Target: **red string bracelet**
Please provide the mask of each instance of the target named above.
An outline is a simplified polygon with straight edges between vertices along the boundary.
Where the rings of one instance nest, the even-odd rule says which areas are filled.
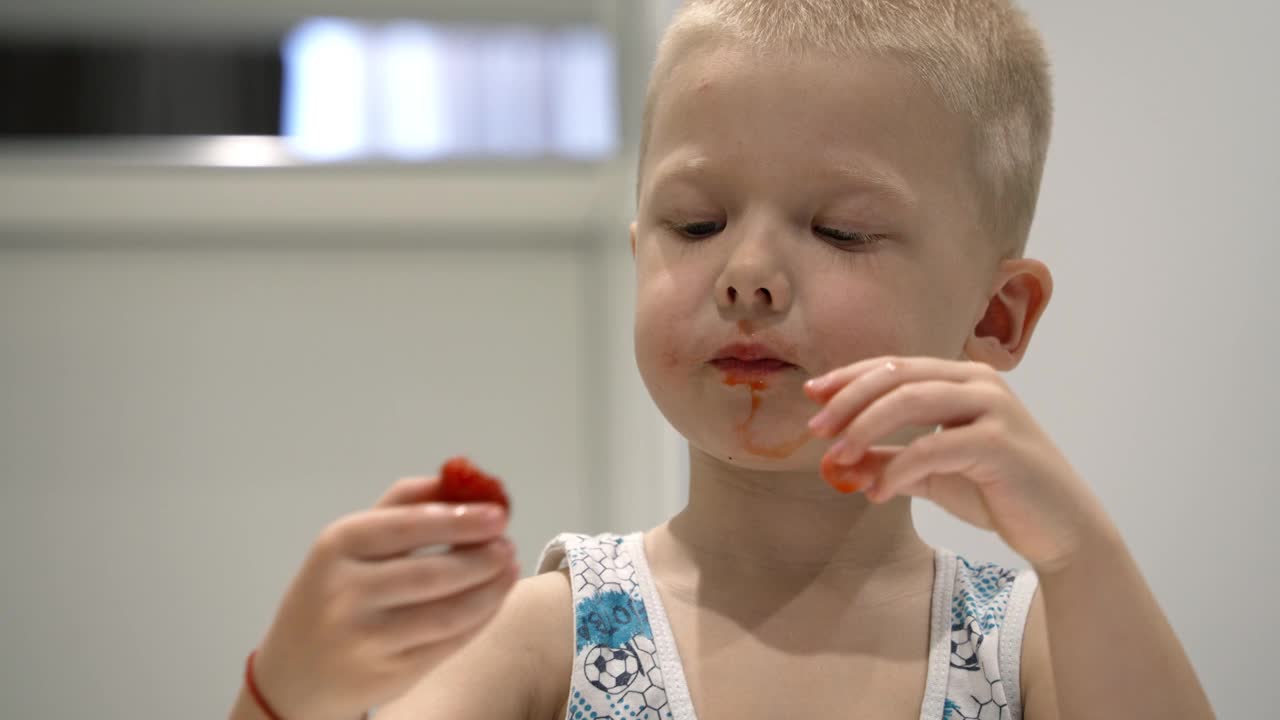
[[[246,662],[245,677],[245,683],[248,690],[253,699],[261,711],[267,715],[271,720],[284,720],[278,713],[277,714],[258,689],[253,676],[253,663],[258,649],[254,649],[249,655]]]
[[[245,677],[245,684],[251,696],[261,711],[265,714],[272,720],[284,720],[271,706],[267,701],[258,688],[253,677],[253,663],[258,649],[254,649],[249,655],[246,662]],[[368,720],[369,717],[368,712],[364,712],[359,720]]]
[[[253,648],[253,652],[248,653],[248,660],[244,661],[244,687],[248,688],[248,692],[253,698],[253,702],[257,702],[257,708],[266,714],[272,720],[284,720],[271,706],[271,705],[257,688],[257,683],[253,682],[253,659],[257,654],[257,648]]]

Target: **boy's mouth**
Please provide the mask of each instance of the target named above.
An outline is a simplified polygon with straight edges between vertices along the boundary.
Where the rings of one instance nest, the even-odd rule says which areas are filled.
[[[717,358],[710,363],[719,369],[730,372],[754,374],[766,374],[796,367],[782,360],[773,359],[746,360],[738,358]]]
[[[766,346],[756,343],[734,343],[720,349],[709,363],[718,369],[738,375],[761,377],[797,367],[795,365],[779,357],[777,352]]]

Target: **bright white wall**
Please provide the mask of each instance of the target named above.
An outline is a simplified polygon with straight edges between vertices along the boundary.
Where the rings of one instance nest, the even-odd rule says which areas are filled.
[[[587,267],[575,251],[360,249],[318,251],[242,249],[108,249],[0,250],[0,561],[5,597],[0,618],[0,717],[88,718],[216,717],[230,706],[244,654],[256,642],[315,534],[336,517],[367,506],[399,476],[433,472],[447,455],[465,453],[506,479],[513,496],[513,531],[524,567],[532,567],[542,543],[563,529],[593,530],[589,444],[596,413],[584,391],[587,334],[581,312]]]
[[[511,533],[528,572],[543,544],[559,531],[599,532],[611,526],[604,429],[615,402],[601,352],[608,299],[599,249],[602,221],[618,217],[614,168],[557,165],[420,168],[371,167],[270,171],[187,168],[17,152],[0,161],[0,578],[0,717],[104,718],[219,717],[235,696],[245,655],[268,625],[283,591],[320,529],[341,515],[367,506],[399,476],[433,472],[447,455],[465,453],[506,480],[515,504]]]
[[[657,508],[659,497],[640,492],[634,505],[614,502],[609,477],[616,457],[624,457],[635,489],[657,478],[644,469],[658,431],[617,347],[630,322],[625,256],[627,201],[618,164],[491,163],[422,169],[371,166],[279,172],[166,166],[149,144],[103,155],[0,146],[0,577],[0,717],[121,718],[222,717],[235,697],[247,651],[257,642],[315,535],[332,519],[367,505],[401,475],[432,472],[450,454],[465,452],[506,479],[515,507],[511,532],[526,572],[556,531],[599,532],[619,525],[616,514]],[[412,8],[433,19],[602,22],[607,29],[629,25],[628,14],[592,0],[551,3],[447,2]],[[303,0],[206,27],[183,24],[183,12],[161,2],[116,0],[103,4],[104,33],[166,19],[177,33],[266,32],[293,15],[335,11]],[[95,33],[98,29],[64,17],[73,8],[56,3],[30,12],[31,28]],[[392,0],[352,9],[353,15],[398,16],[413,4]],[[646,52],[648,32],[622,38],[623,52]],[[218,15],[217,3],[192,3],[196,15]]]
[[[1130,545],[1198,670],[1220,718],[1264,717],[1280,703],[1280,692],[1267,671],[1280,637],[1269,610],[1280,588],[1280,565],[1273,554],[1280,541],[1272,513],[1279,502],[1272,416],[1280,395],[1273,373],[1280,360],[1274,312],[1280,293],[1269,276],[1280,261],[1280,222],[1273,206],[1280,189],[1280,98],[1274,78],[1280,55],[1272,35],[1280,20],[1275,4],[1257,1],[1222,4],[1029,0],[1025,5],[1044,34],[1055,66],[1056,125],[1029,254],[1045,260],[1055,275],[1057,289],[1024,364],[1011,378],[1014,387],[1103,500]],[[995,537],[968,530],[933,507],[919,507],[921,531],[960,550],[1002,561],[1018,561]]]

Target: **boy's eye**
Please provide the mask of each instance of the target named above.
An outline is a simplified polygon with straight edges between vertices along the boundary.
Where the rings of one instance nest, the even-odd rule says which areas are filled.
[[[815,226],[814,231],[825,238],[835,246],[847,249],[859,249],[873,244],[880,239],[880,236],[865,233],[845,231],[829,227]]]
[[[724,224],[716,221],[700,221],[691,223],[675,224],[672,226],[676,231],[690,239],[701,239],[712,236],[724,229]]]

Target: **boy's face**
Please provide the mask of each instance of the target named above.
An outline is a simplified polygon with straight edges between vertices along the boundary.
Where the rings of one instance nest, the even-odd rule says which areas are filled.
[[[636,354],[642,377],[665,417],[696,447],[731,464],[754,469],[796,470],[816,468],[825,443],[808,442],[807,421],[818,410],[801,389],[803,381],[858,360],[886,354],[962,357],[962,346],[985,310],[995,258],[992,241],[980,235],[969,125],[947,111],[908,71],[887,60],[839,61],[824,57],[784,58],[703,45],[675,65],[655,104],[633,236],[637,276]]]

